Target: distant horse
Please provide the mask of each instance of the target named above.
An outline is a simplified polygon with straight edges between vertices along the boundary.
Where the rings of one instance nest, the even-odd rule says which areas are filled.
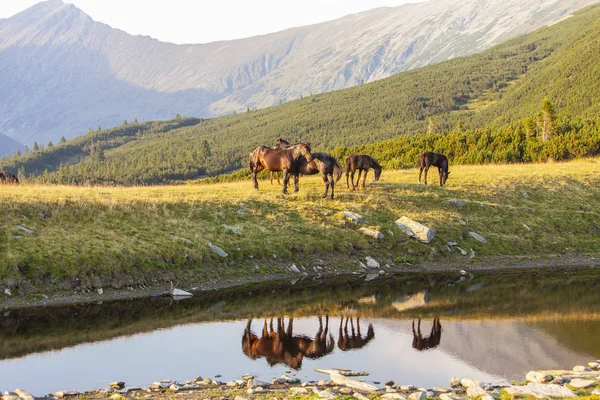
[[[362,348],[374,339],[374,329],[372,324],[369,324],[366,337],[363,337],[361,333],[359,317],[356,318],[357,330],[355,331],[353,320],[353,317],[346,317],[346,320],[343,331],[342,329],[344,317],[341,317],[339,329],[338,348],[343,351],[358,349]],[[349,320],[351,325],[351,336],[348,331],[348,324]]]
[[[271,171],[283,171],[284,175],[283,194],[288,194],[287,187],[291,174],[294,174],[295,181],[297,190],[297,165],[300,158],[304,158],[308,162],[313,160],[309,143],[301,143],[286,149],[274,149],[264,146],[259,146],[250,152],[249,159],[249,164],[252,174],[254,184],[254,188],[258,190],[257,173],[264,169]]]
[[[336,159],[329,155],[324,153],[312,153],[313,159],[310,163],[301,158],[298,163],[296,172],[305,175],[314,175],[320,173],[325,184],[325,191],[322,197],[327,198],[329,189],[331,186],[331,199],[335,198],[334,197],[335,182],[338,182],[344,172],[341,165]],[[274,148],[288,149],[295,146],[280,138],[275,144]]]
[[[20,183],[18,177],[8,172],[0,172],[0,184],[18,184]]]
[[[312,359],[317,359],[323,357],[332,352],[333,352],[335,344],[333,336],[329,333],[329,329],[328,325],[329,321],[329,316],[325,315],[325,327],[323,328],[322,316],[318,316],[319,324],[319,328],[314,338],[314,339],[304,336],[298,336],[294,338],[305,357]]]
[[[284,364],[294,369],[300,369],[304,355],[299,347],[293,337],[293,319],[288,320],[288,327],[287,332],[284,328],[284,322],[281,318],[277,318],[277,330],[275,331],[273,325],[273,320],[271,317],[269,331],[266,318],[264,321],[262,333],[262,337],[259,337],[251,331],[251,327],[252,319],[249,319],[242,339],[242,350],[245,355],[253,359],[258,359],[264,357],[271,366],[278,364]]]
[[[346,167],[346,175],[347,187],[350,188],[349,182],[349,176],[351,173],[352,186],[352,190],[355,190],[360,184],[361,175],[364,171],[363,183],[362,186],[364,190],[365,188],[366,177],[368,172],[371,167],[374,171],[375,177],[375,181],[379,180],[382,170],[382,168],[378,162],[373,158],[367,155],[361,155],[351,154],[345,159]],[[354,181],[354,175],[356,170],[359,170],[358,178],[355,186]]]
[[[429,336],[424,338],[422,335],[420,326],[421,324],[421,320],[419,317],[417,326],[417,330],[415,332],[415,324],[413,318],[412,324],[413,338],[412,347],[419,351],[430,349],[437,347],[440,343],[441,339],[441,334],[442,330],[441,325],[439,318],[434,318],[432,328]]]
[[[438,167],[439,176],[440,182],[440,186],[443,186],[445,184],[449,174],[448,167],[448,160],[446,156],[438,153],[428,152],[424,152],[420,157],[420,171],[419,178],[418,182],[421,183],[421,175],[424,169],[425,171],[424,183],[427,184],[427,176],[430,166]]]

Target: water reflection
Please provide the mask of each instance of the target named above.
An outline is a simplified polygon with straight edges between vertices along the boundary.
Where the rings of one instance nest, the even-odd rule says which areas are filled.
[[[346,316],[346,318],[343,332],[342,329],[342,325],[344,320],[343,316],[340,320],[339,332],[338,347],[340,350],[344,351],[360,349],[367,345],[375,337],[373,325],[369,324],[366,336],[362,336],[360,328],[360,318],[356,316],[356,331],[355,333],[354,321],[354,317],[350,317]],[[351,327],[351,336],[348,331],[348,321],[350,321]]]
[[[439,318],[434,318],[431,330],[429,336],[423,337],[421,330],[421,318],[418,318],[417,329],[415,332],[415,322],[413,318],[412,323],[412,328],[413,338],[412,347],[419,351],[428,350],[436,347],[440,344],[441,338],[442,329],[441,324]]]

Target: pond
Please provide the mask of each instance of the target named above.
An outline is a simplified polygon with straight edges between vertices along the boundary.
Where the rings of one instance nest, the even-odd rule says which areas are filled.
[[[196,293],[194,297],[179,301],[168,298],[154,298],[99,304],[6,311],[0,318],[0,390],[25,389],[38,396],[62,390],[87,390],[106,387],[110,381],[123,380],[130,386],[144,386],[164,378],[184,382],[199,375],[225,381],[239,379],[244,374],[256,375],[260,380],[270,380],[288,372],[305,381],[328,378],[314,369],[342,368],[370,372],[364,380],[381,385],[387,380],[429,388],[437,386],[448,387],[451,377],[468,377],[495,384],[521,381],[530,369],[570,368],[600,358],[600,270],[595,267],[546,270],[511,270],[496,272],[408,274],[378,277],[340,276],[329,278],[307,278],[292,282],[274,282],[238,288]]]

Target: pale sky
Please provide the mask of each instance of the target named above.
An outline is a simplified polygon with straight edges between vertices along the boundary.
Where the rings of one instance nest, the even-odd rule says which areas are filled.
[[[279,31],[287,28],[312,24],[338,18],[350,14],[383,6],[396,6],[417,0],[233,0],[66,0],[84,11],[94,19],[133,34],[148,35],[163,41],[178,43],[202,43],[240,38]],[[0,0],[0,18],[7,18],[39,2],[39,0]]]

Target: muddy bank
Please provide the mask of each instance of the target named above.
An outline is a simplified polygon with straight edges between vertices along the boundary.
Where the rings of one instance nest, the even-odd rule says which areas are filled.
[[[124,281],[113,278],[91,282],[78,279],[58,284],[14,280],[0,283],[0,310],[16,309],[32,307],[69,305],[144,298],[164,295],[172,288],[172,284],[181,289],[192,292],[215,290],[282,280],[292,281],[309,277],[317,277],[375,275],[438,272],[465,271],[486,271],[533,268],[600,267],[600,254],[592,253],[587,254],[485,257],[468,262],[458,259],[448,260],[442,263],[433,262],[420,264],[398,263],[393,260],[377,257],[375,265],[369,265],[366,259],[349,259],[344,262],[318,259],[311,263],[299,264],[295,269],[285,266],[273,267],[274,272],[265,274],[241,274],[237,276],[223,277],[215,274],[211,277],[191,271],[171,271],[156,275],[150,278],[143,275],[138,283],[130,278]]]

